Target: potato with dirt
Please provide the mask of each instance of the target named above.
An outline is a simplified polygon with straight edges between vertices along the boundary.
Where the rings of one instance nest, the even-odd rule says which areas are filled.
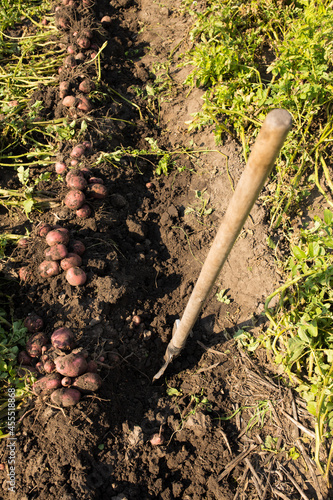
[[[59,261],[67,257],[68,253],[66,246],[62,244],[56,244],[51,247],[47,248],[44,253],[46,260]]]
[[[41,277],[43,278],[47,278],[55,276],[59,274],[60,273],[60,269],[59,264],[55,261],[44,260],[39,266],[39,272]]]
[[[60,356],[55,359],[55,364],[57,372],[64,376],[74,378],[79,376],[86,372],[87,368],[87,363],[86,359],[83,354],[79,353],[71,353],[67,355]]]
[[[42,352],[42,347],[47,345],[48,341],[48,337],[44,334],[46,333],[38,332],[28,339],[26,346],[26,350],[29,355],[34,358],[38,358],[41,356]]]
[[[69,351],[73,349],[75,345],[75,337],[73,333],[69,328],[65,327],[62,327],[57,329],[52,333],[51,338],[51,342],[52,346],[56,349],[59,349],[63,351]]]
[[[80,390],[80,392],[84,393],[95,392],[100,388],[102,384],[102,380],[101,378],[97,373],[93,372],[87,372],[75,379],[73,386],[74,387]]]
[[[43,319],[35,313],[31,313],[25,318],[24,323],[24,325],[30,333],[35,333],[42,330],[44,325]]]
[[[75,210],[79,209],[85,202],[85,196],[83,192],[79,190],[75,189],[69,191],[64,200],[64,204],[69,208]]]
[[[77,389],[69,388],[65,387],[65,388],[58,389],[51,393],[51,399],[52,403],[58,406],[63,407],[68,407],[76,405],[80,400],[81,398],[81,394]]]
[[[84,285],[87,279],[87,275],[86,274],[81,268],[73,266],[66,273],[66,279],[70,285],[75,286],[80,286]]]
[[[47,233],[46,238],[46,243],[50,246],[59,245],[57,244],[67,245],[69,241],[69,231],[65,228],[64,228],[59,227]]]
[[[48,391],[52,391],[61,387],[61,380],[62,378],[60,374],[56,373],[51,373],[39,379],[33,384],[32,389],[36,394],[39,394]]]

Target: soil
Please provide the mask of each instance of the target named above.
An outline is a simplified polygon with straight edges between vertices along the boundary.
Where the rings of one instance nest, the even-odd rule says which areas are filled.
[[[181,317],[216,232],[244,166],[240,144],[226,137],[223,145],[216,146],[213,130],[205,129],[189,134],[186,123],[199,108],[203,88],[190,91],[182,83],[191,69],[178,67],[180,55],[190,47],[188,33],[192,22],[176,2],[155,3],[114,0],[96,3],[89,18],[80,16],[80,9],[67,10],[71,28],[64,32],[64,44],[73,42],[73,31],[97,25],[104,15],[109,15],[112,22],[93,34],[98,45],[109,41],[102,58],[101,85],[106,97],[99,101],[97,96],[91,116],[94,126],[88,129],[94,148],[85,155],[85,162],[104,182],[109,194],[105,200],[90,200],[94,216],[83,221],[60,203],[43,212],[33,212],[28,220],[19,212],[2,211],[1,231],[22,234],[32,231],[28,249],[15,248],[2,274],[15,279],[9,285],[20,318],[34,311],[43,318],[47,335],[62,325],[73,329],[78,343],[96,359],[104,358],[98,369],[104,383],[98,393],[85,395],[75,407],[60,409],[51,404],[48,397],[33,397],[20,413],[21,418],[16,434],[16,493],[10,495],[3,470],[2,498],[35,499],[193,500],[333,498],[313,465],[313,440],[293,423],[292,417],[311,430],[314,425],[301,400],[278,378],[276,370],[264,353],[246,354],[232,338],[240,328],[254,333],[265,327],[264,300],[282,283],[273,254],[266,242],[269,233],[265,208],[261,199],[255,205],[221,273],[181,355],[173,361],[162,378],[152,384],[153,375],[160,369],[176,318]],[[83,267],[87,274],[87,285],[72,288],[66,281],[63,273],[50,279],[42,279],[37,271],[47,244],[38,234],[38,223],[60,224],[70,230],[70,238],[84,241]],[[116,147],[149,149],[146,138],[157,140],[159,148],[174,152],[175,165],[168,175],[154,175],[159,155],[127,156],[120,161],[95,163],[102,153],[112,153]],[[31,101],[41,100],[44,105],[41,118],[51,119],[67,115],[56,90],[39,89]],[[161,73],[167,69],[173,90],[158,97],[146,93],[160,73],[152,73],[157,64]],[[46,188],[61,200],[65,192],[54,173]],[[67,159],[74,142],[59,141],[57,159]],[[19,283],[18,268],[28,266],[29,279]],[[77,84],[79,70],[66,70],[73,87]],[[4,171],[4,187],[15,186],[15,180]],[[228,300],[219,303],[215,293],[225,289]],[[0,461],[6,462],[8,451],[2,442]],[[297,448],[301,458],[293,460],[292,449]],[[156,445],[150,441],[156,433],[161,441]],[[204,153],[186,153],[186,149],[208,151]],[[135,315],[140,317],[139,325],[132,319]]]

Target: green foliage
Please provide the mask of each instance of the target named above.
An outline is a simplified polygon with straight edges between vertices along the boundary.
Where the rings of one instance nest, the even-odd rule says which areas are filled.
[[[230,304],[231,301],[230,300],[227,295],[227,290],[225,289],[221,289],[220,291],[215,294],[215,296],[218,301],[218,302],[226,304]]]
[[[8,387],[15,388],[16,409],[18,410],[23,402],[25,397],[29,394],[29,388],[24,377],[20,376],[17,371],[17,353],[25,347],[27,336],[27,330],[23,325],[22,321],[7,320],[7,314],[3,308],[0,308],[0,439],[6,437],[7,413]],[[31,382],[34,380],[31,377]]]
[[[286,269],[290,278],[266,300],[266,313],[271,322],[270,328],[261,338],[267,348],[273,351],[276,363],[283,366],[292,381],[296,382],[298,391],[306,401],[308,410],[315,418],[316,440],[316,450],[315,457],[318,467],[323,470],[319,460],[319,451],[324,438],[333,437],[333,292],[333,212],[325,209],[323,218],[315,217],[312,225],[300,231],[299,241],[291,247],[292,254],[287,263]],[[273,311],[269,309],[269,302],[276,294],[280,295],[279,306]],[[330,458],[326,467],[326,475],[330,465]]]
[[[194,115],[189,124],[190,130],[213,124],[218,142],[226,132],[241,139],[245,160],[248,155],[250,143],[257,134],[263,120],[270,109],[285,108],[293,115],[294,125],[277,162],[275,182],[277,186],[265,200],[271,206],[271,225],[276,227],[289,221],[284,215],[297,208],[299,203],[315,185],[326,195],[319,183],[318,168],[322,168],[326,182],[331,188],[332,184],[326,162],[333,137],[333,130],[330,110],[333,99],[332,57],[333,39],[333,12],[329,1],[301,0],[297,2],[280,2],[276,0],[259,0],[251,2],[240,2],[236,0],[209,0],[205,9],[189,10],[195,21],[189,36],[193,43],[193,49],[184,56],[184,63],[194,68],[184,83],[193,86],[198,86],[205,90],[202,109]]]

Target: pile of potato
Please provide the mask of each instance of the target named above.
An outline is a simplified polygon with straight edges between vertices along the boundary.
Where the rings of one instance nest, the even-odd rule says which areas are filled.
[[[44,326],[43,320],[35,314],[31,314],[26,319],[24,323],[29,332],[34,334],[27,340],[26,349],[18,354],[18,361],[23,372],[29,372],[37,376],[37,380],[32,387],[33,392],[38,395],[50,395],[51,401],[55,404],[62,407],[73,406],[79,402],[82,395],[96,391],[102,386],[102,380],[97,371],[97,363],[89,357],[88,353],[80,348],[75,348],[75,338],[73,332],[67,327],[58,328],[54,331],[49,339],[47,335],[41,331]]]

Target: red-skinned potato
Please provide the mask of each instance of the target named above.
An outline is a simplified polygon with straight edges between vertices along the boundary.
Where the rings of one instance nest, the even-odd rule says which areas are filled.
[[[61,81],[59,85],[59,95],[61,99],[63,99],[67,96],[69,91],[70,85],[68,81]]]
[[[66,170],[66,164],[63,162],[56,162],[55,165],[55,172],[58,174],[63,174]]]
[[[86,179],[82,176],[71,176],[67,183],[67,186],[72,189],[76,189],[81,191],[83,190],[87,187],[87,183]]]
[[[76,389],[68,388],[60,388],[62,389],[58,389],[51,394],[51,399],[52,403],[61,407],[68,407],[73,406],[79,402],[81,397],[81,396],[80,392]]]
[[[17,358],[18,363],[22,365],[28,365],[28,366],[32,364],[33,358],[25,351],[20,351]]]
[[[55,261],[44,261],[40,264],[39,269],[39,273],[42,278],[46,278],[58,275],[60,271],[60,269],[59,264]]]
[[[85,251],[85,245],[79,240],[73,240],[71,243],[71,248],[73,253],[77,254],[80,256],[82,256]]]
[[[80,286],[84,284],[85,284],[87,277],[85,272],[79,267],[74,267],[70,268],[66,273],[66,279],[70,285],[75,286]]]
[[[77,169],[72,169],[66,174],[66,178],[65,178],[67,186],[70,181],[72,177],[78,177],[76,176],[84,177],[84,176],[81,170]]]
[[[106,187],[105,186],[101,184],[96,183],[88,186],[87,190],[87,194],[92,197],[96,199],[103,199],[107,196],[108,192]]]
[[[43,319],[41,317],[34,313],[30,313],[25,319],[24,321],[24,325],[30,333],[35,333],[42,330],[44,325]]]
[[[75,338],[73,333],[69,328],[65,327],[61,327],[53,332],[51,338],[51,342],[53,347],[64,351],[68,351],[72,350],[75,344]]]
[[[60,265],[63,270],[66,271],[72,267],[80,267],[82,264],[82,260],[80,256],[78,254],[74,253],[69,253],[65,259],[61,260]]]
[[[85,60],[85,55],[81,52],[79,52],[79,53],[75,55],[75,59],[78,61],[80,61],[80,62]]]
[[[79,190],[75,189],[69,191],[66,196],[64,200],[65,205],[69,208],[75,210],[79,209],[84,203],[85,201],[85,196],[83,192]]]
[[[89,94],[91,91],[95,89],[95,85],[94,84],[91,80],[87,79],[85,79],[80,83],[79,88],[79,90],[85,94]]]
[[[83,355],[79,353],[71,353],[64,356],[60,356],[55,359],[55,363],[57,372],[64,376],[73,377],[77,377],[81,375],[86,372],[87,366],[87,362]]]
[[[91,170],[88,168],[86,167],[82,167],[80,171],[82,175],[83,175],[85,179],[89,179],[91,175]]]
[[[75,67],[77,63],[74,56],[72,55],[68,55],[64,60],[64,66],[67,68],[73,68]]]
[[[46,238],[46,243],[51,247],[58,244],[67,245],[69,241],[69,232],[67,229],[59,227],[47,233]]]
[[[41,378],[34,383],[32,387],[33,391],[37,394],[39,394],[43,392],[57,389],[61,387],[61,379],[62,379],[61,375],[56,373],[52,373],[45,376]]]
[[[88,204],[84,204],[83,206],[79,208],[76,212],[76,216],[83,219],[89,218],[91,214],[91,209]]]
[[[77,42],[80,48],[84,49],[88,49],[90,47],[91,43],[89,39],[87,37],[83,36],[79,38],[78,37]]]
[[[63,106],[68,107],[74,107],[76,105],[77,99],[73,96],[65,96],[62,102]]]
[[[72,384],[72,378],[68,377],[64,377],[61,381],[62,386],[65,387],[70,387]]]
[[[29,244],[29,241],[31,241],[27,238],[24,237],[20,239],[17,242],[17,246],[18,246],[22,248],[28,248]]]
[[[89,182],[89,184],[102,184],[103,186],[104,182],[103,179],[96,177],[90,177]]]
[[[42,347],[48,344],[48,340],[47,336],[44,333],[40,332],[33,335],[33,336],[28,339],[26,346],[26,350],[29,355],[34,358],[36,357],[40,357],[42,353]]]
[[[70,154],[71,157],[74,158],[79,158],[83,155],[85,150],[85,146],[82,144],[78,144],[80,145],[75,146],[72,150]]]
[[[84,112],[90,112],[93,108],[93,107],[89,99],[83,96],[79,98],[79,102],[77,106],[78,109]]]
[[[43,365],[44,371],[49,374],[55,371],[55,365],[53,361],[51,360],[46,360]]]
[[[44,223],[40,225],[39,228],[38,232],[39,236],[44,237],[52,230],[52,226],[50,224]]]
[[[24,282],[25,280],[26,282],[31,273],[29,272],[28,267],[24,266],[25,267],[21,267],[18,272],[20,280]]]
[[[96,373],[89,373],[87,372],[80,376],[74,381],[73,386],[80,390],[83,393],[90,392],[94,392],[96,391],[100,388],[102,384],[102,380],[100,376]]]
[[[46,259],[49,260],[56,261],[64,259],[67,255],[68,254],[66,246],[62,244],[56,244],[51,247],[47,248],[44,253]]]

